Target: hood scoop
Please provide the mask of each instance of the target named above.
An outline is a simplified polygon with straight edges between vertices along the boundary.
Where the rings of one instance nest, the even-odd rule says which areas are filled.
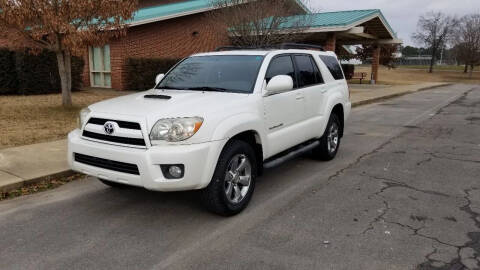
[[[145,95],[144,98],[149,99],[159,99],[168,100],[172,98],[172,97],[167,95],[151,94],[147,94],[149,95]]]

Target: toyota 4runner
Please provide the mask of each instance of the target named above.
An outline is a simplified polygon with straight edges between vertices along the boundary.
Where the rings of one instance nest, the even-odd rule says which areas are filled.
[[[79,116],[79,127],[68,135],[68,161],[73,170],[99,178],[103,183],[115,187],[126,185],[137,186],[156,191],[200,190],[200,198],[209,210],[222,215],[233,215],[246,208],[254,191],[256,179],[264,167],[271,167],[308,150],[313,157],[322,160],[330,160],[334,158],[339,148],[344,129],[344,125],[351,108],[347,83],[336,56],[333,52],[299,49],[266,49],[262,50],[235,50],[196,54],[181,61],[168,72],[157,76],[155,87],[148,91],[111,99],[94,104],[82,110]]]

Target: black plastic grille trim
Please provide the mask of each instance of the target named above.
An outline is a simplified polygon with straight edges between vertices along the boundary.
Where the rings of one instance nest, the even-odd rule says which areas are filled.
[[[140,175],[138,168],[138,166],[134,164],[126,163],[115,161],[99,158],[81,154],[74,153],[74,157],[75,161],[81,163],[92,166],[110,170],[120,172],[136,175]]]
[[[84,137],[96,139],[111,142],[124,144],[131,145],[142,146],[146,146],[144,139],[134,138],[123,137],[107,135],[91,132],[87,131],[83,131],[83,135]]]
[[[110,120],[101,118],[90,118],[88,122],[88,123],[100,125],[104,125],[105,123],[109,121],[112,122],[116,122],[119,126],[119,127],[127,129],[141,130],[140,124],[139,123],[123,121],[114,120]]]

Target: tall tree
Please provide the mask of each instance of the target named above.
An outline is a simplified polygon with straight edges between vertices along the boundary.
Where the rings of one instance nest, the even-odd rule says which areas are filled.
[[[460,59],[465,65],[465,73],[470,65],[470,76],[474,75],[473,74],[473,70],[476,65],[480,64],[480,14],[474,14],[465,16],[461,19],[456,32],[456,37],[455,42],[456,46],[457,54]]]
[[[0,0],[0,34],[7,37],[15,47],[30,47],[36,50],[47,49],[55,52],[57,56],[58,68],[61,81],[62,97],[63,106],[71,106],[71,54],[84,50],[89,45],[102,45],[113,37],[117,37],[125,33],[126,26],[125,22],[132,17],[137,7],[137,1],[122,0]]]
[[[411,56],[418,56],[420,51],[419,48],[414,47],[410,46],[406,46],[401,48],[402,55],[406,57]]]
[[[433,71],[433,67],[436,61],[437,55],[440,49],[444,47],[451,38],[452,38],[457,21],[455,18],[448,16],[443,13],[439,12],[429,12],[424,15],[420,16],[417,26],[417,32],[412,35],[412,38],[420,44],[430,48],[432,55],[429,72],[432,73]]]
[[[291,16],[292,15],[302,15],[306,13],[296,0],[259,0],[255,1],[237,0],[212,0],[212,5],[216,6],[216,10],[207,14],[212,18],[214,23],[219,26],[218,29],[226,29],[234,45],[241,46],[262,46],[285,42],[292,39],[292,35],[297,34],[302,27],[307,25],[308,16]]]

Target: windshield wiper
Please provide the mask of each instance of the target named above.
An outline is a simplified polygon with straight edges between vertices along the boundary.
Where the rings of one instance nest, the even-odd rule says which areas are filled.
[[[229,89],[222,88],[218,87],[214,87],[205,86],[201,87],[191,87],[187,89],[190,90],[195,90],[206,91],[223,92],[229,91]]]
[[[160,86],[154,89],[161,90],[186,90],[185,88],[181,88],[169,86]]]

